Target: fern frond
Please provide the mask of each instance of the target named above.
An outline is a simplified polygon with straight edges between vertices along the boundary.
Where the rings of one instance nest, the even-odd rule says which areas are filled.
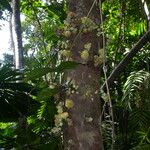
[[[145,81],[147,82],[148,78],[150,83],[150,73],[147,72],[143,70],[141,70],[137,72],[132,72],[129,77],[128,77],[126,82],[123,87],[123,96],[122,100],[123,104],[127,107],[126,108],[132,109],[132,104],[136,104],[136,103],[140,98],[141,100],[140,90],[141,92],[141,87],[144,87]]]
[[[132,150],[150,150],[150,144],[141,144],[131,149]]]

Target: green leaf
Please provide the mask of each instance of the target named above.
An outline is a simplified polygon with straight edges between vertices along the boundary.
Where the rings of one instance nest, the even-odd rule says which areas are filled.
[[[78,63],[71,61],[67,61],[65,62],[61,62],[59,66],[58,64],[58,66],[54,68],[46,67],[42,67],[36,68],[26,73],[26,79],[29,80],[34,80],[38,78],[40,78],[45,75],[52,72],[62,72],[69,69],[74,69],[78,64]]]
[[[54,72],[54,69],[47,67],[42,67],[44,68],[40,67],[42,68],[36,68],[26,73],[26,75],[25,75],[27,80],[34,80],[38,78],[40,78],[45,75],[49,73],[50,72]]]
[[[55,95],[58,91],[58,89],[54,88],[55,89],[46,88],[41,91],[40,92],[37,97],[38,100],[40,101],[44,101],[48,99],[50,99],[50,97],[54,96],[54,93]]]
[[[65,61],[67,62],[63,62],[56,68],[56,72],[63,72],[65,70],[69,69],[73,69],[78,65],[80,64],[72,61]]]
[[[12,11],[11,7],[9,3],[9,1],[5,0],[1,0],[0,3],[0,8],[5,9],[9,10],[7,11]]]

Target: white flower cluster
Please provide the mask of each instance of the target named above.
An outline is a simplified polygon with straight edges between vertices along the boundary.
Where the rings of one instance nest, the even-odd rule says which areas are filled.
[[[91,43],[87,43],[84,45],[84,49],[81,53],[81,57],[84,61],[88,61],[89,57],[89,51],[91,48],[92,43],[91,45]]]
[[[65,119],[66,121],[69,116],[68,112],[63,112],[63,104],[64,103],[60,102],[59,103],[57,106],[57,113],[59,114],[55,115],[55,126],[51,131],[52,133],[57,134],[61,132],[61,127],[63,126],[63,122]]]
[[[64,41],[60,41],[59,43],[60,51],[59,52],[60,56],[61,56],[67,60],[71,60],[72,53],[71,52],[69,49],[69,42],[67,39],[64,43]]]
[[[89,32],[93,30],[97,29],[98,26],[93,22],[93,20],[87,17],[82,17],[81,20],[82,25],[82,29],[84,33]]]
[[[71,58],[71,51],[69,50],[61,50],[60,53],[60,55],[64,57],[68,60]]]
[[[71,36],[72,32],[74,34],[76,34],[78,30],[76,26],[76,23],[75,22],[77,21],[76,14],[73,12],[69,12],[65,21],[64,22],[64,26],[65,24],[64,29],[63,35],[66,37],[67,37]]]
[[[104,49],[100,49],[97,56],[96,54],[94,57],[94,65],[95,67],[102,64],[104,60],[104,54],[105,56],[104,51]]]
[[[60,48],[61,49],[68,49],[69,47],[69,41],[67,40],[65,41],[58,41],[58,45]]]

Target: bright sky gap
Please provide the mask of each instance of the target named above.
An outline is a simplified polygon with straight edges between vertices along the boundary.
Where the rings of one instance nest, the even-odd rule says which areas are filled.
[[[4,58],[3,57],[3,53],[10,53],[9,48],[10,47],[9,40],[9,23],[7,21],[1,20],[0,21],[0,27],[1,25],[0,30],[0,59]]]

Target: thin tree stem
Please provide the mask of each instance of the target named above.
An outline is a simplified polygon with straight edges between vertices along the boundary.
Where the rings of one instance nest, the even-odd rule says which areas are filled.
[[[107,94],[108,96],[109,103],[110,109],[110,113],[111,119],[112,125],[111,123],[112,127],[112,145],[111,149],[113,150],[114,149],[115,139],[115,130],[114,119],[113,110],[112,101],[110,95],[109,86],[108,85],[106,71],[107,73],[106,65],[105,61],[106,63],[106,54],[107,56],[106,51],[106,46],[105,35],[104,31],[102,32],[103,42],[104,55],[103,60],[103,69],[105,81]],[[103,23],[102,10],[102,6],[100,1],[100,12],[101,24],[103,28]]]
[[[112,72],[110,75],[107,79],[108,86],[110,87],[115,79],[117,78],[126,67],[130,62],[132,59],[136,54],[146,43],[150,41],[150,30],[148,31],[147,31],[137,43],[124,58],[116,67]],[[106,82],[102,85],[101,89],[104,89],[106,86]]]

